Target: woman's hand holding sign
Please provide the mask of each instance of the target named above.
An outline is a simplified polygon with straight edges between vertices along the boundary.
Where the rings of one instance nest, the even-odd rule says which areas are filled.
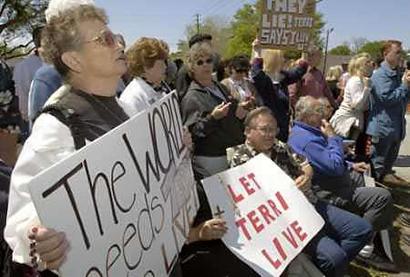
[[[36,255],[38,255],[42,264],[44,269],[57,270],[62,265],[65,260],[67,251],[69,247],[68,241],[67,241],[64,233],[55,231],[55,230],[43,227],[32,227],[28,236],[28,237],[32,242],[30,245],[30,253],[33,258],[33,264],[37,264]]]

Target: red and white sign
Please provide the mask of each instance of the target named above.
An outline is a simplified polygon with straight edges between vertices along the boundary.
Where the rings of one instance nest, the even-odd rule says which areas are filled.
[[[262,154],[242,165],[203,180],[205,190],[213,212],[214,216],[221,216],[227,223],[228,231],[224,236],[222,240],[235,255],[251,267],[262,276],[279,276],[290,262],[297,256],[313,237],[317,234],[324,224],[323,220],[303,194],[295,185],[293,180],[288,176],[269,158]]]

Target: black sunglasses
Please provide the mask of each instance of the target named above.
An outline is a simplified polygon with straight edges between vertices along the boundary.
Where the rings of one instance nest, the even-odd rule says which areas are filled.
[[[207,64],[211,64],[213,63],[213,59],[211,58],[207,58],[209,59],[204,60],[206,61],[202,60],[198,60],[196,63],[197,66],[201,66],[206,63]]]
[[[249,69],[245,68],[241,68],[240,69],[236,69],[234,70],[238,73],[248,73]]]

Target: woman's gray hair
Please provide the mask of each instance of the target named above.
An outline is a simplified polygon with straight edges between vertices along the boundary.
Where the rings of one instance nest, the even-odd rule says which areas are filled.
[[[188,72],[191,77],[192,77],[193,72],[193,68],[196,62],[202,57],[206,57],[208,56],[213,57],[214,53],[209,43],[205,42],[201,42],[199,43],[195,43],[190,49],[187,56],[186,63],[187,61]]]
[[[319,100],[311,96],[303,96],[305,97],[300,97],[295,106],[295,119],[299,121],[305,122],[307,118],[308,118],[313,114],[318,113],[315,109],[315,105],[318,101]]]

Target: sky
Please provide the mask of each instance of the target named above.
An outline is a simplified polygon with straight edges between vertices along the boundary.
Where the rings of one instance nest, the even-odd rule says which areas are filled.
[[[218,15],[223,16],[230,20],[237,10],[242,7],[244,3],[255,3],[255,0],[95,0],[97,5],[104,8],[110,17],[110,26],[114,32],[122,33],[129,45],[141,36],[157,37],[165,40],[170,45],[171,51],[175,51],[179,39],[185,39],[185,29],[186,25],[195,23],[195,14],[200,14],[200,18],[212,15]],[[350,42],[354,38],[365,38],[369,40],[396,39],[403,41],[405,48],[410,48],[410,30],[408,22],[410,7],[410,0],[322,0],[317,6],[317,10],[325,15],[326,29],[334,28],[329,37],[329,49],[346,42]]]

